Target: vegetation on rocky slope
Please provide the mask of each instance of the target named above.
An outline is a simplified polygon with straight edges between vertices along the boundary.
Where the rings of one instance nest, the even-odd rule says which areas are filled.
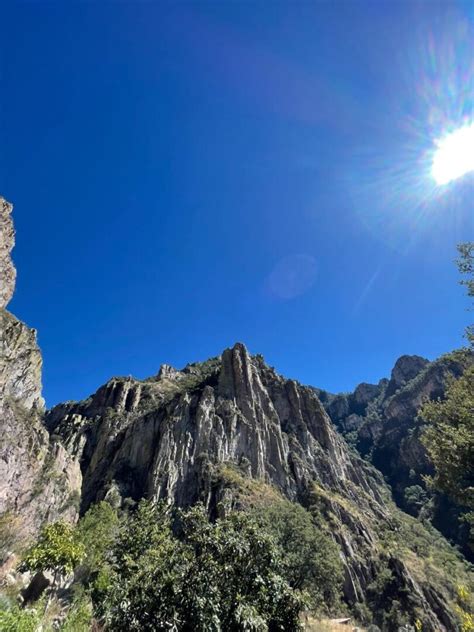
[[[383,380],[377,385],[360,385],[353,394],[334,396],[324,392],[320,393],[329,415],[350,446],[381,471],[392,488],[393,496],[399,507],[410,514],[432,524],[454,543],[460,545],[465,554],[469,555],[467,524],[451,517],[466,515],[466,510],[454,496],[447,497],[446,490],[429,484],[430,477],[435,473],[435,465],[422,438],[430,420],[421,413],[424,403],[445,397],[449,384],[472,369],[473,358],[471,350],[465,349],[447,354],[432,362],[420,362],[418,357],[405,356],[396,363],[390,380]],[[454,459],[457,451],[451,450]]]
[[[232,499],[234,510],[212,522],[201,504],[185,511],[146,501],[118,510],[105,501],[91,507],[73,530],[62,522],[45,526],[37,542],[25,552],[23,566],[39,572],[54,572],[56,585],[36,603],[19,610],[13,588],[0,600],[0,631],[21,632],[39,628],[84,631],[92,629],[129,630],[300,630],[302,611],[323,614],[346,613],[367,625],[376,625],[383,630],[396,631],[404,624],[415,630],[435,630],[414,583],[404,569],[405,565],[419,582],[448,600],[457,619],[445,621],[447,629],[469,631],[472,585],[468,567],[437,532],[430,533],[415,519],[396,511],[391,532],[381,525],[370,525],[370,517],[359,507],[351,505],[346,499],[317,488],[308,498],[307,508],[284,499],[278,491],[261,482],[250,480],[230,466],[219,473],[227,489],[240,492]],[[352,538],[355,528],[363,535],[372,526],[377,528],[377,538],[358,552],[369,557],[374,571],[361,599],[350,605],[345,603],[342,589],[344,536]]]
[[[44,416],[41,394],[41,357],[34,332],[0,308],[1,353],[0,358],[0,480],[0,632],[118,630],[205,630],[256,631],[296,630],[313,615],[349,614],[373,629],[394,632],[401,627],[418,632],[472,632],[472,574],[470,564],[426,521],[431,492],[424,476],[432,473],[434,485],[469,507],[471,491],[472,390],[469,353],[451,355],[434,364],[413,355],[399,358],[389,379],[374,385],[362,384],[350,396],[334,397],[283,377],[239,343],[207,362],[191,364],[180,371],[166,365],[149,380],[113,378],[85,401],[61,404]],[[8,265],[13,236],[9,205],[0,204],[0,218],[8,228],[4,253]],[[347,438],[352,437],[365,458],[349,447],[334,428],[317,394]],[[395,498],[415,514],[412,518],[395,507],[389,490],[375,464],[391,481]],[[464,274],[472,273],[472,248],[462,250]],[[427,406],[425,423],[417,415],[425,400],[446,396],[446,400]],[[13,275],[3,300],[8,300],[13,290]],[[448,376],[461,379],[445,390]]]
[[[422,418],[427,422],[427,426],[424,430],[422,440],[427,449],[435,469],[435,474],[431,481],[434,486],[460,504],[474,510],[474,367],[470,367],[459,379],[451,381],[448,386],[445,399],[426,403],[421,412]]]
[[[421,411],[421,417],[427,424],[422,433],[422,441],[428,452],[435,470],[434,476],[429,479],[431,486],[445,494],[456,503],[469,510],[461,514],[461,520],[470,525],[470,547],[474,552],[474,366],[469,363],[461,378],[449,380],[444,398],[425,403]],[[460,257],[457,264],[463,277],[461,283],[467,287],[468,296],[474,299],[474,243],[465,243],[458,247]],[[474,331],[472,326],[467,328],[466,335],[474,348]]]

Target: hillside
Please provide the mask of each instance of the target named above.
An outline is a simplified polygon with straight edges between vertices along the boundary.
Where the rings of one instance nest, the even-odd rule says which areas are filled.
[[[459,519],[468,511],[448,500],[446,496],[427,488],[426,477],[433,474],[433,466],[420,439],[424,425],[419,413],[423,403],[443,397],[450,380],[460,377],[468,366],[472,366],[473,356],[469,350],[459,350],[441,357],[432,362],[418,356],[403,356],[395,363],[390,379],[381,379],[378,384],[361,383],[352,393],[335,395],[319,389],[315,390],[336,427],[359,454],[369,461],[381,472],[391,487],[394,499],[401,509],[432,524],[454,543],[460,546],[466,556],[472,561],[472,548],[469,544],[469,529],[467,524]]]
[[[123,517],[143,499],[165,502],[165,506],[188,508],[200,503],[217,526],[237,513],[260,515],[269,507],[294,507],[293,513],[333,543],[343,569],[339,608],[368,623],[374,622],[385,630],[396,630],[401,622],[420,625],[425,632],[456,630],[459,624],[459,586],[472,586],[470,565],[436,530],[398,509],[382,474],[396,476],[399,460],[401,480],[414,461],[401,459],[411,445],[409,427],[420,398],[413,395],[413,380],[422,385],[423,397],[437,394],[438,365],[419,359],[398,361],[390,382],[360,387],[350,396],[333,396],[284,378],[240,342],[207,361],[190,364],[180,371],[166,365],[147,380],[115,376],[84,401],[63,403],[45,412],[41,395],[41,359],[34,332],[5,310],[2,304],[0,375],[0,422],[2,427],[0,499],[3,577],[12,582],[11,570],[21,558],[25,542],[34,540],[41,526],[59,518],[72,524],[102,500]],[[349,446],[336,427],[345,434],[356,431],[358,442],[368,441],[362,452],[372,451],[372,465]],[[368,409],[383,410],[388,421],[373,420]],[[9,223],[11,207],[3,202],[2,222]],[[453,372],[461,370],[457,359],[447,366]],[[13,246],[13,230],[5,252]],[[387,441],[391,447],[390,460],[386,455]]]

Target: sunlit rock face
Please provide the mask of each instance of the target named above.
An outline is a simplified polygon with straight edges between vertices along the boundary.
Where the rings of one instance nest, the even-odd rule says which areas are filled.
[[[145,380],[114,378],[83,402],[70,402],[57,406],[46,414],[46,423],[51,433],[60,437],[70,453],[80,459],[83,476],[82,512],[92,503],[103,498],[124,506],[143,497],[161,499],[183,506],[199,501],[204,503],[211,514],[218,515],[240,506],[239,494],[223,473],[229,469],[245,479],[264,484],[289,499],[314,506],[339,546],[345,570],[344,594],[349,603],[362,602],[382,563],[387,563],[394,574],[400,595],[410,594],[413,603],[424,612],[432,623],[431,632],[454,629],[455,621],[446,593],[429,582],[416,577],[402,558],[386,554],[386,545],[379,535],[395,533],[399,527],[400,514],[391,501],[390,493],[379,472],[351,451],[335,429],[314,389],[282,377],[259,356],[251,356],[243,344],[237,344],[217,357],[206,362],[189,365],[180,372],[165,365],[155,377]],[[375,390],[363,387],[356,396],[357,405],[363,408]]]
[[[431,582],[428,572],[421,577],[411,567],[425,568],[414,547],[405,558],[386,546],[407,517],[395,508],[381,474],[350,449],[335,428],[324,407],[332,404],[342,417],[352,415],[352,423],[368,414],[375,400],[382,398],[391,382],[399,389],[386,401],[387,415],[407,410],[402,384],[411,376],[418,361],[403,360],[392,375],[392,380],[383,380],[377,385],[361,384],[348,401],[283,378],[260,357],[250,355],[244,345],[238,344],[207,362],[191,364],[179,371],[165,364],[156,376],[144,380],[113,378],[85,401],[61,404],[45,414],[41,391],[41,358],[35,332],[2,308],[0,312],[0,516],[19,540],[34,536],[43,522],[63,518],[76,520],[79,504],[83,512],[94,502],[103,498],[124,506],[143,497],[161,499],[184,507],[201,500],[214,517],[244,506],[234,479],[268,487],[272,492],[311,507],[339,545],[345,571],[344,596],[349,603],[364,603],[370,586],[381,568],[387,567],[395,578],[393,589],[409,612],[424,612],[427,632],[455,630],[456,623],[446,586]],[[13,232],[10,222],[1,242],[10,255]],[[2,279],[11,279],[12,262],[4,256]],[[15,285],[9,282],[4,301],[11,295]],[[8,552],[0,551],[0,567]]]
[[[412,380],[424,369],[428,366],[429,362],[427,359],[414,355],[402,355],[396,362],[391,373],[391,377],[386,389],[385,396],[387,398],[396,393],[401,388],[405,386],[408,382]]]
[[[3,403],[7,400],[19,402],[25,410],[41,410],[44,406],[44,401],[41,395],[41,380],[42,358],[37,343],[35,330],[29,328],[5,310],[0,310],[0,329],[2,336],[0,343],[0,396]]]
[[[8,401],[20,402],[24,410],[40,409],[45,405],[41,396],[41,374],[42,358],[36,342],[36,331],[29,328],[4,309],[14,292],[16,275],[15,269],[10,255],[14,245],[14,230],[11,214],[13,206],[0,196],[0,334],[0,405]]]
[[[1,220],[0,249],[0,277],[2,281],[0,296],[2,303],[0,310],[0,513],[4,529],[11,531],[11,540],[21,540],[34,534],[44,520],[54,519],[60,515],[73,520],[77,513],[77,501],[81,486],[81,473],[77,462],[59,443],[50,441],[49,435],[43,424],[44,402],[41,393],[41,379],[42,357],[36,341],[36,333],[3,308],[14,292],[15,272],[10,256],[13,245],[14,233],[11,218],[11,205],[1,198],[0,203]],[[0,550],[0,563],[8,552]]]
[[[13,206],[0,196],[0,308],[5,308],[8,304],[13,294],[15,285],[16,271],[12,261],[10,253],[14,246],[14,238],[15,236],[11,214]]]
[[[52,432],[59,433],[71,450],[80,455],[84,476],[83,496],[85,505],[106,495],[110,487],[116,487],[123,496],[164,498],[182,505],[202,499],[209,503],[208,486],[202,478],[203,462],[244,464],[252,476],[274,485],[290,498],[301,498],[311,481],[352,494],[354,485],[375,498],[380,498],[381,477],[374,470],[352,455],[336,432],[313,390],[281,377],[258,357],[252,357],[241,343],[225,351],[220,358],[188,367],[181,372],[162,370],[157,378],[145,382],[115,378],[85,402],[61,405],[49,412],[45,421]]]

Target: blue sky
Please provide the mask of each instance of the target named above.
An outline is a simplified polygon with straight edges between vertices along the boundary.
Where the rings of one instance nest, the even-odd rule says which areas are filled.
[[[398,355],[411,352],[433,358],[462,344],[462,332],[470,317],[454,264],[456,242],[474,239],[474,184],[472,174],[436,191],[428,173],[434,139],[473,114],[474,10],[469,3],[429,2],[362,2],[301,3],[255,2],[208,3],[42,2],[2,3],[0,130],[0,192],[15,205],[17,290],[9,309],[39,331],[47,404],[85,397],[113,375],[150,376],[165,362],[178,366],[215,355],[240,340],[287,376],[334,391],[352,389],[359,381],[374,381],[388,374]]]

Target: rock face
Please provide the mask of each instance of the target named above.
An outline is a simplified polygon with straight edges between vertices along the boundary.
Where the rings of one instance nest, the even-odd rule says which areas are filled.
[[[447,543],[427,532],[421,523],[397,510],[380,472],[347,446],[326,411],[345,434],[353,432],[361,445],[365,440],[381,469],[395,467],[402,457],[399,446],[406,445],[403,455],[407,469],[424,458],[408,430],[423,397],[438,393],[444,382],[436,370],[422,358],[405,357],[397,363],[390,380],[383,380],[377,385],[361,384],[352,395],[335,396],[281,377],[258,356],[251,356],[241,343],[206,362],[191,364],[180,370],[164,364],[157,375],[149,379],[113,378],[85,401],[61,404],[45,414],[41,390],[41,356],[34,332],[4,309],[14,290],[15,272],[9,256],[13,245],[11,206],[2,200],[0,251],[1,278],[0,339],[0,510],[1,542],[11,544],[35,534],[42,522],[63,518],[73,520],[98,499],[126,505],[143,497],[161,499],[184,507],[201,500],[213,516],[244,506],[239,486],[258,485],[270,490],[272,497],[284,497],[304,505],[338,543],[345,571],[344,596],[350,604],[378,613],[381,585],[385,601],[422,620],[426,632],[451,631],[457,626],[452,604],[453,584],[435,560],[438,551],[458,569],[464,568]],[[418,543],[427,551],[422,559],[418,557]],[[6,550],[0,552],[0,562],[6,558]],[[448,370],[455,372],[455,360]]]
[[[19,402],[27,410],[41,410],[44,406],[44,401],[41,395],[41,380],[42,358],[37,343],[35,330],[28,328],[5,310],[0,310],[0,330],[2,334],[0,341],[0,397],[3,402],[9,399]]]
[[[397,360],[392,370],[390,379],[385,393],[385,397],[389,397],[395,393],[418,375],[429,363],[427,359],[414,355],[404,355]]]
[[[57,433],[71,450],[80,457],[84,478],[83,496],[84,506],[105,496],[111,487],[116,487],[122,496],[166,498],[182,506],[203,498],[206,488],[202,479],[202,460],[206,459],[213,463],[246,463],[251,476],[272,484],[293,500],[301,498],[311,481],[347,493],[352,484],[379,500],[382,480],[375,471],[349,452],[333,428],[320,402],[311,390],[278,375],[260,360],[251,356],[241,343],[223,352],[221,359],[188,367],[181,372],[161,370],[156,380],[141,382],[131,379],[113,379],[85,402],[60,405],[47,414],[46,423],[52,433]]]
[[[431,497],[426,493],[424,477],[433,473],[432,465],[420,439],[423,422],[418,416],[420,409],[424,402],[443,397],[448,379],[459,377],[473,360],[469,352],[454,352],[432,362],[418,356],[403,356],[397,360],[389,380],[383,379],[376,385],[360,384],[353,393],[336,395],[317,390],[329,415],[336,426],[348,440],[382,472],[391,486],[395,500],[402,509],[417,516],[425,502],[423,517],[428,519],[449,538],[461,546],[467,556],[473,555],[467,544],[468,536],[468,527],[455,519],[462,509],[449,503],[448,499],[436,494]],[[418,503],[412,496],[418,492]],[[361,405],[361,389],[365,396]]]
[[[369,587],[384,565],[399,579],[394,580],[401,600],[410,592],[414,599],[405,607],[420,609],[428,631],[454,629],[455,620],[450,608],[448,593],[412,572],[407,558],[416,559],[416,551],[410,550],[406,557],[385,554],[390,548],[379,535],[396,533],[406,526],[390,499],[390,493],[378,471],[350,450],[336,431],[314,390],[279,375],[258,356],[251,356],[241,343],[208,362],[189,365],[180,372],[165,365],[156,377],[141,381],[130,378],[114,378],[86,400],[59,405],[47,413],[45,422],[53,436],[59,436],[71,454],[80,459],[83,477],[82,512],[95,501],[105,498],[120,504],[145,497],[160,499],[183,506],[200,500],[215,514],[240,505],[224,472],[230,471],[268,486],[290,499],[315,508],[339,545],[345,566],[345,598],[352,603],[363,603]],[[361,407],[374,390],[370,387],[358,389],[357,402]]]
[[[13,294],[15,285],[16,273],[10,254],[14,244],[14,232],[13,223],[11,218],[12,206],[2,197],[0,197],[0,309],[6,307],[10,300]]]
[[[1,218],[0,253],[1,276],[2,284],[0,293],[2,304],[0,311],[0,514],[4,531],[11,531],[10,541],[20,540],[36,532],[42,522],[63,515],[72,519],[76,513],[81,484],[81,476],[78,464],[59,442],[51,442],[48,433],[43,424],[44,402],[41,393],[41,375],[42,359],[36,340],[36,332],[18,320],[3,308],[13,293],[15,276],[13,265],[10,258],[14,235],[10,214],[12,206],[1,198],[0,203]],[[0,551],[1,558],[7,551]]]

